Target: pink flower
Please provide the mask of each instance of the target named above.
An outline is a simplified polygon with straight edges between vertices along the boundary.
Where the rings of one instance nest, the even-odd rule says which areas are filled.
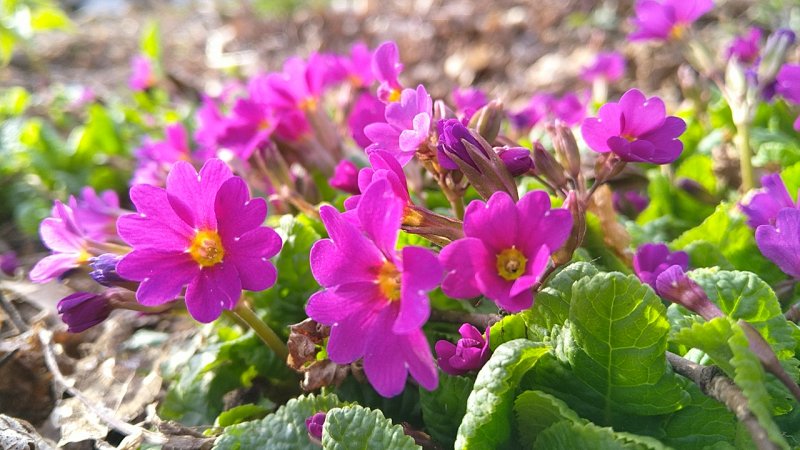
[[[626,92],[619,101],[606,103],[598,110],[598,117],[585,119],[581,127],[581,132],[586,143],[593,150],[601,153],[614,152],[622,161],[664,164],[673,162],[682,153],[683,145],[678,138],[686,129],[686,124],[681,118],[666,115],[665,106],[662,100],[657,97],[646,98],[639,90],[633,89]]]
[[[386,105],[377,98],[368,92],[364,92],[358,97],[353,106],[347,122],[349,128],[353,139],[360,147],[367,148],[372,142],[366,135],[364,130],[367,125],[384,121]]]
[[[689,258],[687,253],[682,251],[670,252],[666,244],[657,244],[649,243],[641,246],[637,250],[633,259],[634,272],[642,282],[650,286],[655,290],[657,277],[668,268],[675,265],[679,266],[683,270],[688,270]]]
[[[610,83],[619,80],[624,75],[625,69],[625,59],[623,55],[618,52],[602,52],[597,54],[592,64],[583,68],[581,72],[581,79],[588,82],[592,82],[596,79],[603,79]]]
[[[330,359],[337,364],[348,364],[362,357],[366,377],[380,395],[387,397],[398,395],[404,388],[408,372],[426,389],[434,390],[438,383],[437,372],[429,346],[421,327],[427,321],[430,310],[427,293],[439,284],[442,274],[437,258],[429,249],[407,245],[399,252],[395,249],[404,206],[402,200],[395,195],[387,180],[379,180],[371,184],[361,197],[357,211],[361,230],[332,207],[324,205],[319,212],[330,237],[316,242],[312,248],[310,258],[312,274],[324,289],[309,298],[306,310],[309,317],[332,328],[327,350]]]
[[[636,27],[636,31],[628,36],[631,41],[641,40],[660,40],[679,39],[687,28],[700,17],[711,10],[714,5],[713,0],[640,0],[635,5],[636,18],[632,19],[632,24]]]
[[[233,176],[229,168],[219,159],[211,159],[205,163],[199,174],[188,162],[177,162],[167,178],[166,189],[145,185],[137,185],[130,189],[130,196],[139,213],[121,216],[117,225],[120,237],[135,249],[118,263],[117,271],[122,278],[141,282],[136,294],[138,302],[147,306],[163,304],[176,298],[187,284],[185,299],[190,315],[200,322],[209,322],[218,318],[223,309],[233,309],[243,290],[259,291],[274,285],[277,272],[269,259],[280,251],[281,241],[275,230],[262,226],[266,216],[266,202],[261,198],[251,199],[246,184],[241,178]]]
[[[515,127],[520,128],[527,128],[532,127],[542,121],[557,119],[563,121],[566,125],[571,126],[578,124],[586,116],[586,100],[574,93],[566,93],[560,98],[550,94],[545,93],[543,94],[535,94],[530,100],[527,106],[520,111],[511,115],[510,118]]]
[[[53,253],[39,261],[32,269],[29,276],[33,282],[42,283],[49,281],[61,275],[70,269],[78,267],[86,263],[92,255],[89,251],[89,243],[82,228],[78,225],[73,209],[56,200],[51,217],[46,218],[40,223],[39,232],[41,240]]]
[[[119,204],[119,199],[115,191],[109,190],[103,191],[98,195],[93,188],[86,186],[81,191],[79,198],[70,197],[69,204],[74,213],[77,222],[86,236],[92,239],[101,241],[116,236],[116,221],[121,211]]]
[[[795,104],[800,104],[800,65],[794,64],[784,64],[781,68],[776,78],[776,90],[778,94],[782,96],[788,101]],[[794,129],[800,132],[800,115],[794,123]]]
[[[334,174],[329,180],[330,187],[352,194],[359,194],[360,192],[358,185],[358,167],[351,161],[347,160],[343,160],[339,162],[334,170]]]
[[[445,294],[452,297],[465,299],[484,295],[506,311],[517,312],[529,308],[533,302],[532,288],[539,280],[550,260],[550,255],[565,243],[572,229],[572,216],[567,209],[550,209],[550,197],[544,191],[533,191],[522,197],[516,205],[506,192],[495,192],[486,203],[477,200],[470,203],[465,212],[464,225],[465,238],[454,241],[442,249],[440,256],[446,275],[441,287]]]
[[[488,326],[484,335],[482,335],[477,328],[470,324],[465,323],[458,329],[462,337],[455,345],[445,340],[438,341],[435,345],[435,349],[439,366],[445,373],[452,375],[462,375],[471,371],[480,369],[488,360],[490,355],[489,336],[490,329]]]
[[[386,103],[396,102],[400,99],[403,88],[398,79],[399,74],[403,71],[403,66],[399,60],[399,51],[396,43],[389,41],[381,44],[375,51],[372,61],[372,70],[375,77],[380,83],[377,91],[379,99]]]
[[[411,203],[411,199],[409,195],[406,176],[403,169],[394,157],[389,153],[382,151],[374,151],[369,156],[369,160],[371,167],[365,167],[360,170],[358,174],[358,185],[360,193],[365,192],[373,182],[383,179],[387,180],[395,196],[403,200],[405,206]],[[361,198],[361,194],[354,195],[345,200],[344,205],[347,211],[343,214],[348,217],[356,211]]]
[[[360,88],[367,88],[372,84],[375,78],[373,74],[371,64],[372,64],[373,54],[364,42],[360,42],[353,45],[349,57],[342,57],[338,59],[344,73],[344,77],[355,87]]]
[[[419,85],[416,90],[410,89],[403,89],[399,102],[390,103],[386,108],[385,113],[386,122],[373,123],[364,127],[364,133],[373,142],[366,148],[367,154],[379,150],[390,152],[403,166],[411,160],[420,146],[428,140],[431,129],[432,107],[432,100],[423,86]]]
[[[736,57],[737,60],[745,64],[752,64],[758,59],[760,52],[760,45],[762,37],[762,30],[756,27],[751,27],[746,35],[736,36],[729,46],[726,51],[726,58]]]
[[[793,208],[784,208],[778,213],[774,224],[760,225],[756,230],[755,238],[759,249],[763,255],[774,263],[785,273],[794,278],[800,278],[800,210]]]
[[[748,218],[747,224],[751,227],[755,229],[762,225],[774,225],[775,221],[780,210],[784,208],[798,208],[798,206],[791,197],[784,183],[779,174],[772,174],[764,175],[761,179],[763,188],[752,192],[748,196],[745,201],[739,204],[739,208]]]
[[[217,101],[213,98],[204,94],[200,105],[202,106],[196,111],[197,129],[195,133],[195,138],[203,153],[211,155],[216,154],[218,147],[222,146],[221,139],[226,133],[228,125],[227,121],[220,111]]]
[[[189,146],[187,130],[180,122],[165,127],[165,139],[161,141],[156,141],[146,138],[142,146],[135,151],[138,162],[131,184],[145,184],[162,185],[167,172],[176,161],[191,161],[191,150]]]
[[[154,86],[156,82],[155,76],[150,59],[143,55],[135,55],[131,61],[132,74],[129,80],[129,87],[135,91],[143,91]]]

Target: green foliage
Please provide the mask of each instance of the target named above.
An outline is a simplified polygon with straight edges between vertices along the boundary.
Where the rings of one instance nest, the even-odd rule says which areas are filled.
[[[561,270],[553,276],[536,296],[534,305],[530,310],[523,312],[523,317],[528,328],[535,331],[535,335],[548,336],[555,325],[563,325],[569,317],[570,302],[572,297],[572,288],[575,282],[586,277],[595,275],[599,272],[591,263],[579,262],[570,265]]]
[[[675,448],[703,448],[722,443],[728,444],[728,448],[733,448],[736,438],[736,417],[721,403],[704,395],[696,385],[690,383],[685,387],[691,396],[691,403],[682,409],[666,417],[664,425],[664,443]]]
[[[393,425],[391,421],[385,418],[380,410],[372,410],[356,405],[346,407],[334,408],[328,412],[323,429],[322,443],[324,449],[338,450],[355,449],[372,449],[377,450],[390,449],[395,450],[414,449],[418,448],[411,437],[405,435],[400,425]]]
[[[275,412],[260,420],[247,422],[227,427],[222,435],[217,438],[214,446],[214,450],[241,450],[263,448],[293,450],[307,449],[312,450],[320,447],[310,441],[305,423],[306,419],[318,412],[327,411],[343,406],[342,402],[334,395],[317,395],[309,394],[289,401]],[[328,428],[327,418],[325,428]]]
[[[452,447],[455,441],[458,428],[466,412],[467,399],[473,387],[474,379],[463,376],[452,376],[440,371],[439,376],[439,387],[433,391],[428,391],[422,388],[419,389],[423,419],[427,430],[433,439],[447,447]]]
[[[508,448],[511,444],[511,429],[514,398],[520,379],[540,358],[548,352],[549,348],[543,345],[522,339],[518,339],[504,344],[497,348],[485,366],[480,370],[467,403],[467,412],[459,428],[455,448]]]
[[[669,327],[664,306],[650,288],[641,284],[635,276],[626,276],[616,273],[603,273],[578,280],[573,287],[569,318],[575,346],[568,351],[568,357],[576,377],[601,394],[607,423],[611,420],[612,410],[641,415],[655,415],[675,411],[687,404],[689,397],[673,374],[666,370],[665,354]]]
[[[215,422],[215,426],[220,427],[225,427],[248,421],[254,420],[264,417],[269,411],[269,409],[263,406],[250,403],[237,406],[223,412],[218,416]]]
[[[516,415],[517,425],[520,435],[520,440],[522,444],[529,448],[533,446],[540,433],[551,426],[562,421],[567,421],[575,423],[581,423],[585,422],[565,403],[557,398],[541,391],[530,390],[524,392],[518,396],[514,403],[514,411]]]
[[[533,449],[579,449],[588,448],[600,450],[615,450],[619,449],[642,450],[650,449],[657,450],[666,448],[655,439],[623,433],[614,433],[612,429],[599,427],[590,423],[580,424],[568,421],[561,421],[543,431],[534,444]]]

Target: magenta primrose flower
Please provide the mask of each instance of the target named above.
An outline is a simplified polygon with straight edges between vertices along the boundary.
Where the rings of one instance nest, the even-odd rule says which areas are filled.
[[[487,327],[485,334],[481,334],[480,331],[471,324],[465,323],[458,329],[461,336],[456,345],[446,340],[439,340],[435,345],[435,349],[439,366],[444,372],[450,375],[462,375],[468,372],[479,369],[488,361],[490,354],[489,337],[490,327]]]
[[[395,196],[403,201],[404,207],[412,203],[408,190],[407,179],[402,167],[392,155],[383,151],[375,151],[369,155],[370,167],[365,167],[360,170],[358,174],[358,188],[360,193],[366,192],[370,185],[374,182],[385,179],[389,184]],[[344,204],[346,211],[343,216],[354,223],[358,224],[357,213],[357,209],[361,198],[360,194],[352,196],[345,200]]]
[[[664,41],[672,39],[681,39],[686,29],[700,17],[711,10],[714,5],[713,0],[639,0],[635,5],[635,18],[631,19],[636,31],[629,35],[629,39],[633,41],[644,40],[659,40]]]
[[[332,326],[327,348],[330,360],[338,364],[348,364],[362,358],[366,377],[379,394],[390,398],[403,391],[408,373],[425,389],[434,390],[438,383],[437,372],[429,346],[421,327],[428,319],[430,310],[427,292],[435,288],[442,279],[442,271],[436,257],[429,249],[407,245],[398,252],[395,248],[404,207],[403,200],[395,195],[386,179],[373,182],[361,197],[357,211],[360,229],[332,207],[323,205],[319,213],[330,237],[316,242],[311,250],[310,259],[312,274],[324,289],[311,296],[306,307],[307,316],[320,323]]]
[[[427,141],[430,135],[433,103],[424,86],[420,85],[415,89],[403,89],[399,101],[388,104],[385,111],[385,121],[368,125],[364,129],[364,133],[373,142],[366,148],[367,154],[381,149],[390,153],[404,166],[412,159],[421,145]]]
[[[86,236],[92,239],[102,241],[116,236],[116,220],[121,212],[118,195],[112,190],[103,191],[98,195],[93,188],[87,186],[82,189],[79,198],[70,197],[69,202],[70,207],[73,211],[76,221]]]
[[[752,192],[746,197],[744,202],[740,203],[739,207],[744,214],[748,217],[747,223],[750,227],[755,229],[762,225],[774,225],[779,211],[785,208],[798,208],[798,204],[792,199],[784,183],[779,174],[775,173],[762,176],[761,181],[763,188]]]
[[[129,79],[129,87],[134,91],[143,91],[152,87],[156,84],[156,80],[152,64],[149,58],[143,55],[135,55],[131,61],[131,65],[132,73]]]
[[[686,129],[686,123],[680,118],[666,115],[664,102],[658,97],[646,98],[638,89],[632,89],[623,94],[619,101],[606,103],[598,110],[598,117],[586,118],[581,127],[581,132],[586,143],[592,150],[602,153],[612,152],[625,162],[643,162],[657,164],[665,164],[673,162],[682,153],[683,145],[678,138]]]
[[[146,137],[142,146],[135,151],[138,162],[131,184],[143,184],[162,185],[169,168],[177,161],[191,161],[191,151],[187,131],[181,122],[169,125],[165,129],[165,139],[161,141],[152,140]]]
[[[382,102],[389,103],[400,101],[403,88],[398,79],[399,74],[403,71],[403,66],[399,60],[399,51],[396,43],[389,41],[381,44],[374,52],[372,62],[372,70],[375,77],[380,83],[377,91],[378,97]]]
[[[751,27],[747,34],[735,37],[726,50],[726,59],[734,57],[739,61],[745,64],[752,64],[760,57],[760,48],[762,36],[762,29],[755,27]]]
[[[372,142],[366,135],[364,130],[367,125],[384,121],[386,105],[373,95],[368,92],[363,92],[354,103],[347,121],[353,140],[362,148],[366,149]]]
[[[369,50],[368,46],[362,42],[352,45],[349,57],[339,57],[338,61],[343,71],[344,78],[348,80],[352,86],[359,88],[367,88],[374,82],[375,78],[372,69],[373,52]]]
[[[92,255],[89,251],[89,242],[84,232],[77,222],[73,209],[56,200],[51,215],[40,223],[39,230],[41,241],[54,253],[38,261],[29,274],[31,281],[38,283],[45,283],[61,275],[67,271],[86,263]]]
[[[670,267],[677,265],[684,271],[688,269],[689,261],[689,257],[687,253],[682,251],[670,252],[666,244],[658,243],[649,243],[643,245],[638,248],[633,258],[633,263],[634,271],[638,278],[644,283],[656,290],[656,281],[659,275]]]
[[[760,225],[756,230],[755,236],[756,242],[762,254],[774,263],[785,273],[795,278],[800,278],[800,210],[793,208],[783,208],[777,215],[774,225],[770,224]]]
[[[800,104],[800,65],[796,64],[784,64],[781,68],[776,78],[776,92],[790,102],[796,104]],[[800,115],[794,123],[794,129],[800,132]]]
[[[583,120],[586,114],[586,102],[587,98],[582,99],[577,93],[566,93],[560,98],[553,95],[544,93],[546,94],[535,94],[530,100],[527,106],[520,111],[511,115],[510,118],[515,127],[520,128],[526,128],[534,126],[540,122],[547,120],[559,119],[569,126],[573,126],[579,123]]]
[[[625,67],[625,58],[620,52],[602,52],[597,54],[593,62],[589,65],[583,68],[581,72],[581,79],[590,83],[597,79],[602,79],[608,82],[613,82],[619,80],[624,75]]]
[[[529,308],[533,302],[532,287],[538,282],[550,260],[550,255],[565,243],[572,229],[572,216],[567,209],[550,209],[550,198],[544,191],[532,191],[522,197],[516,205],[506,192],[495,192],[486,203],[478,200],[472,201],[466,209],[463,228],[466,237],[452,242],[441,250],[440,258],[446,274],[442,286],[443,293],[451,297],[465,299],[482,295],[494,301],[500,307],[510,312],[517,312]]]
[[[351,160],[341,160],[335,168],[333,176],[329,180],[330,187],[355,195],[360,193],[358,185],[358,175],[359,169]]]
[[[263,226],[267,210],[264,198],[251,199],[245,182],[232,174],[226,164],[217,159],[209,159],[198,173],[188,162],[177,162],[167,178],[166,189],[148,185],[137,185],[131,188],[130,197],[139,213],[121,216],[117,224],[120,237],[134,249],[117,264],[117,273],[125,279],[141,282],[136,294],[138,302],[149,307],[174,300],[188,284],[184,299],[189,312],[199,322],[210,322],[219,317],[223,309],[234,309],[243,289],[258,291],[271,287],[276,281],[276,270],[269,260],[281,249],[281,240],[275,231]]]

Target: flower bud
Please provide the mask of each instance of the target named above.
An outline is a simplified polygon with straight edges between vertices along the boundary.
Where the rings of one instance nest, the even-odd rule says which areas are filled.
[[[575,250],[582,244],[586,230],[586,212],[585,204],[580,200],[575,191],[569,191],[562,207],[569,210],[573,219],[573,226],[570,235],[565,244],[552,255],[552,259],[556,265],[560,265],[565,264],[571,260]]]
[[[514,177],[520,176],[528,172],[533,166],[533,160],[531,156],[531,152],[526,148],[520,147],[514,147],[510,148],[506,147],[495,147],[494,150],[503,162],[511,175]]]
[[[748,88],[748,83],[743,66],[735,59],[730,59],[726,67],[725,80],[725,87],[732,99],[740,101],[745,98]]]
[[[15,251],[8,251],[0,254],[0,271],[9,276],[14,276],[16,270],[19,266],[19,262],[16,255]]]
[[[723,315],[719,308],[710,301],[707,295],[701,287],[687,276],[679,265],[673,265],[662,272],[657,278],[655,284],[655,289],[658,295],[666,300],[680,305],[698,314],[707,320],[722,316]]]
[[[309,437],[316,442],[320,442],[322,438],[323,427],[325,422],[326,416],[326,412],[318,412],[313,415],[307,418],[305,421]]]
[[[557,154],[562,164],[573,179],[577,178],[581,167],[581,158],[577,143],[571,129],[562,122],[557,120],[555,124],[547,126],[547,130],[550,136]]]
[[[564,169],[546,149],[537,141],[534,145],[533,154],[533,158],[535,170],[553,184],[556,188],[561,188],[567,186],[567,179],[564,173]]]
[[[498,100],[494,100],[489,103],[478,110],[471,118],[469,123],[469,127],[475,129],[487,142],[491,143],[495,140],[499,133],[504,115],[504,111],[502,103]]]
[[[717,198],[696,181],[688,178],[680,178],[676,183],[679,188],[694,198],[704,203],[715,205],[720,202],[718,198]]]
[[[608,181],[618,174],[624,169],[626,162],[622,160],[612,152],[608,152],[600,155],[597,159],[595,166],[595,183],[604,183]]]
[[[435,345],[435,349],[439,366],[444,372],[453,375],[461,375],[471,371],[480,369],[488,360],[490,355],[489,338],[489,334],[490,328],[487,327],[485,334],[483,336],[473,325],[465,323],[459,328],[459,332],[462,336],[456,344],[443,340],[438,341]]]
[[[358,185],[358,167],[351,161],[345,159],[339,162],[335,168],[333,176],[329,180],[330,187],[355,195],[361,194]]]
[[[122,257],[115,254],[103,254],[96,257],[90,258],[88,262],[90,266],[93,270],[89,273],[90,277],[98,283],[104,286],[109,287],[113,286],[117,283],[127,281],[117,274],[116,267]]]
[[[433,112],[434,114],[433,121],[437,123],[440,121],[450,119],[455,119],[456,115],[454,111],[442,100],[435,100],[433,107]]]
[[[758,79],[761,86],[767,86],[773,82],[785,60],[789,48],[795,41],[795,34],[790,29],[783,28],[776,31],[769,37],[762,53],[763,56],[758,67]]]
[[[109,315],[113,308],[105,295],[85,292],[77,292],[62,299],[57,306],[57,310],[62,320],[68,327],[68,331],[72,333],[78,333],[83,331],[104,321]]]

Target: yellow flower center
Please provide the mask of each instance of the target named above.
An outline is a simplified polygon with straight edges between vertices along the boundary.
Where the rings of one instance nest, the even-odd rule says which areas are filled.
[[[300,102],[300,108],[306,111],[315,111],[317,107],[317,100],[312,97],[307,97]]]
[[[669,38],[672,39],[678,40],[682,38],[686,29],[685,25],[680,23],[676,23],[671,29],[669,34]]]
[[[76,262],[79,264],[82,264],[88,262],[88,260],[93,256],[85,249],[81,249]]]
[[[629,142],[632,142],[636,140],[636,137],[631,135],[625,134],[621,135],[621,137],[625,139]]]
[[[496,258],[496,268],[499,275],[507,281],[511,281],[515,280],[524,274],[526,267],[527,259],[520,251],[513,247],[505,249],[498,254]]]
[[[258,129],[262,131],[270,128],[271,124],[268,120],[261,120],[258,125]]]
[[[401,96],[401,90],[397,89],[392,89],[389,95],[388,100],[391,102],[396,102],[400,100]]]
[[[220,237],[216,230],[201,230],[196,233],[188,250],[193,260],[203,267],[211,267],[221,262],[225,253]]]
[[[379,270],[377,280],[380,291],[389,301],[395,301],[400,299],[401,274],[400,273],[395,265],[389,261],[386,261]]]

